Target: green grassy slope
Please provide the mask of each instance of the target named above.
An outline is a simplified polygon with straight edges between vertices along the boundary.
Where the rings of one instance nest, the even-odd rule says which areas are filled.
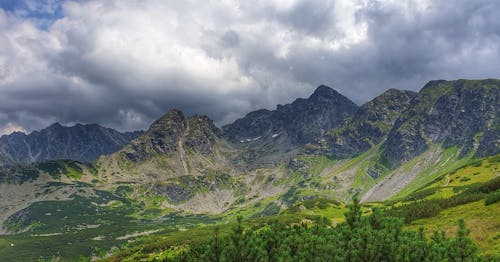
[[[389,202],[393,206],[413,205],[417,208],[438,209],[424,215],[425,217],[411,221],[409,227],[414,229],[423,226],[428,234],[436,230],[444,230],[448,236],[455,234],[456,228],[456,221],[463,218],[471,230],[471,237],[485,256],[490,257],[500,257],[500,202],[500,154],[492,157],[468,161],[468,163],[442,174],[418,189],[410,193],[405,198]]]
[[[478,246],[480,251],[487,257],[495,257],[500,258],[500,202],[486,206],[483,200],[482,200],[442,210],[438,215],[434,217],[416,220],[411,223],[407,228],[416,229],[420,227],[425,227],[425,231],[429,236],[434,231],[439,231],[444,230],[448,236],[454,235],[457,229],[456,222],[459,219],[464,219],[471,231],[470,236]]]

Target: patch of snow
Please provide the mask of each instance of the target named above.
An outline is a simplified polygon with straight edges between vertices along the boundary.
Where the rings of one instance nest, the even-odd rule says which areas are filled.
[[[116,240],[125,240],[136,237],[148,235],[161,231],[158,228],[157,230],[153,230],[141,232],[137,232],[125,235],[126,236],[121,236],[116,238]]]
[[[273,134],[272,137],[273,138],[275,138],[280,135],[278,132],[277,134]]]
[[[33,234],[30,236],[41,237],[47,237],[51,236],[62,235],[62,233],[50,233],[46,234]]]
[[[261,136],[254,138],[249,138],[242,140],[240,140],[240,143],[250,142],[255,141],[261,138]]]
[[[88,225],[84,224],[85,225],[78,225],[73,229],[80,230],[89,229],[93,229],[97,228],[101,226],[101,224],[97,224],[93,225],[92,224]]]
[[[90,240],[96,241],[100,241],[105,239],[105,237],[100,235],[98,236],[93,238]]]

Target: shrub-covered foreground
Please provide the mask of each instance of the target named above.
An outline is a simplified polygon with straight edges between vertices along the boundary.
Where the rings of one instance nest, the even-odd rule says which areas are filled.
[[[375,209],[371,215],[363,217],[359,201],[354,198],[354,203],[349,207],[349,211],[345,213],[346,222],[333,228],[326,219],[319,219],[315,222],[306,220],[299,224],[287,225],[276,223],[261,226],[245,227],[240,217],[230,236],[220,237],[217,228],[212,240],[206,244],[170,250],[162,261],[477,261],[482,259],[477,255],[476,245],[467,236],[469,232],[466,228],[462,220],[458,222],[458,230],[454,238],[447,238],[443,232],[435,232],[431,239],[425,236],[422,229],[415,231],[403,230],[404,223],[401,218],[389,217],[379,210]]]

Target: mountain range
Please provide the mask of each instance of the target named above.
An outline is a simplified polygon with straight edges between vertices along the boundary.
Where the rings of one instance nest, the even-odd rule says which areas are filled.
[[[27,134],[20,132],[15,132],[9,135],[3,135],[0,139],[0,165],[8,165],[37,162],[41,162],[49,160],[68,159],[85,162],[91,162],[97,159],[99,156],[114,153],[120,149],[133,139],[142,134],[141,131],[122,133],[110,128],[105,128],[101,126],[94,124],[85,125],[79,124],[69,127],[63,126],[58,123],[54,123],[47,128]]]
[[[253,216],[274,214],[301,201],[318,198],[326,198],[347,201],[354,193],[359,193],[365,203],[405,197],[467,161],[500,154],[500,79],[477,80],[430,81],[418,92],[390,89],[360,107],[330,87],[320,85],[310,97],[298,99],[289,104],[277,106],[275,110],[262,109],[252,112],[228,125],[217,127],[209,117],[201,115],[185,116],[180,110],[172,109],[153,123],[145,132],[122,133],[95,125],[78,125],[68,128],[57,124],[28,135],[17,133],[0,138],[0,188],[0,219],[4,233],[23,232],[33,227],[34,207],[50,201],[99,200],[112,212],[114,205],[118,208],[130,207],[130,217],[160,219],[171,213],[217,215],[251,211]],[[156,215],[146,215],[147,211]]]

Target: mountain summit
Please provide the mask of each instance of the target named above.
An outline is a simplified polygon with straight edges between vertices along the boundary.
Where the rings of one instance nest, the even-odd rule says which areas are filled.
[[[308,99],[299,98],[290,104],[276,106],[276,110],[271,111],[267,110],[258,110],[252,112],[230,124],[223,127],[224,133],[229,141],[236,143],[245,143],[270,137],[276,138],[280,137],[280,143],[296,146],[308,143],[326,131],[341,124],[346,118],[350,116],[357,110],[358,106],[350,100],[333,89],[321,84]]]
[[[147,131],[129,144],[122,151],[129,160],[137,162],[146,160],[150,157],[162,155],[165,156],[179,152],[185,146],[190,150],[205,155],[212,153],[214,144],[218,133],[220,133],[219,129],[214,125],[212,120],[205,116],[195,115],[187,119],[179,109],[173,109],[153,123]]]

